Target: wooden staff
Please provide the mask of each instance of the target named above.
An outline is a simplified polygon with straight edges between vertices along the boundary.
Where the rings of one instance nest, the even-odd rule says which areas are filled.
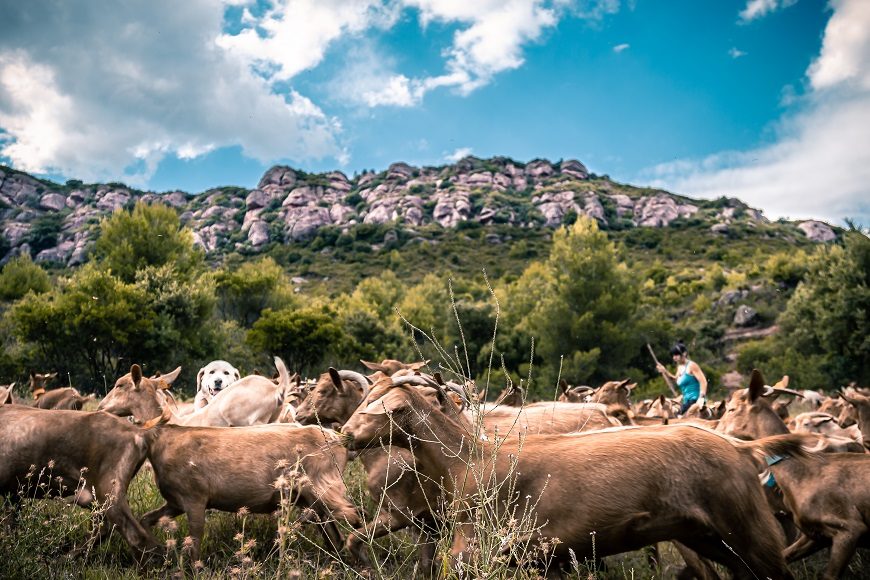
[[[677,397],[678,395],[676,390],[672,379],[665,372],[661,372],[661,374],[674,397]],[[646,345],[657,367],[660,365],[660,364],[651,346],[647,343]]]

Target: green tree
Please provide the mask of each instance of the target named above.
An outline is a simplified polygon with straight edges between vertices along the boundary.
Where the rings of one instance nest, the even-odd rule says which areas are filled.
[[[266,309],[248,332],[246,340],[256,350],[265,355],[276,355],[281,357],[290,369],[304,374],[320,371],[318,364],[345,348],[347,338],[337,319],[336,315],[330,308],[317,306],[298,309],[287,308],[278,310]]]
[[[537,358],[541,363],[536,382],[539,395],[550,395],[557,378],[561,359],[561,376],[569,380],[584,383],[594,383],[625,375],[632,360],[638,356],[644,339],[636,330],[640,322],[639,285],[634,276],[620,259],[617,249],[598,228],[596,221],[582,216],[569,228],[561,228],[555,232],[550,255],[543,264],[530,266],[508,291],[506,310],[516,310],[505,317],[514,324],[513,332],[535,337]]]
[[[194,247],[192,232],[182,226],[175,210],[161,204],[149,204],[139,201],[131,211],[120,209],[115,211],[112,216],[102,220],[100,224],[101,233],[95,245],[94,256],[124,282],[132,282],[139,271],[148,266],[172,265],[176,275],[191,277],[202,267],[203,253]]]
[[[806,273],[779,319],[781,330],[779,337],[781,347],[778,358],[797,360],[813,357],[819,370],[827,379],[824,386],[837,387],[854,380],[861,384],[870,383],[870,276],[870,239],[862,232],[853,229],[844,236],[843,245],[821,246],[809,259]]]
[[[156,316],[149,306],[148,297],[144,289],[121,281],[106,271],[87,265],[71,278],[63,280],[53,291],[41,294],[28,294],[13,305],[7,314],[14,332],[20,340],[33,344],[39,354],[39,363],[75,376],[77,380],[87,379],[86,388],[111,383],[125,365],[129,368],[130,356],[139,356],[135,348],[142,340],[152,336]]]
[[[235,320],[240,326],[249,328],[257,319],[265,308],[279,309],[292,305],[294,301],[288,278],[282,268],[270,257],[263,257],[257,261],[228,266],[219,271],[215,277],[218,310],[224,320]]]
[[[38,294],[49,291],[51,287],[51,282],[47,273],[38,265],[34,263],[29,255],[23,254],[9,261],[0,272],[0,300],[13,301],[22,297],[31,291]]]
[[[29,244],[33,255],[38,254],[41,250],[56,247],[63,223],[63,216],[58,213],[48,213],[36,219],[27,235],[27,241]]]

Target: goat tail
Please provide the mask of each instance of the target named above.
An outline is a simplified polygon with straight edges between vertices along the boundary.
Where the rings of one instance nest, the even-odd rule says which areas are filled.
[[[144,423],[141,427],[145,430],[151,430],[154,428],[167,423],[171,420],[172,416],[172,411],[169,405],[164,405],[162,413],[160,416],[153,418]]]
[[[734,445],[742,451],[750,454],[756,458],[762,459],[766,457],[783,456],[787,455],[791,456],[804,457],[819,450],[819,443],[818,439],[809,434],[797,433],[788,433],[790,434],[775,435],[752,441],[733,441]]]
[[[274,358],[274,362],[279,375],[277,394],[278,402],[280,406],[284,401],[291,387],[291,379],[288,371],[283,361],[280,357],[276,356]]]

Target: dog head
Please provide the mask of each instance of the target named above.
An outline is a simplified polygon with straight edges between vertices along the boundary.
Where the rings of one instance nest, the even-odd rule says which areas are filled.
[[[197,392],[205,395],[210,399],[223,389],[241,378],[238,370],[226,361],[220,360],[216,360],[211,362],[199,370],[197,377]]]

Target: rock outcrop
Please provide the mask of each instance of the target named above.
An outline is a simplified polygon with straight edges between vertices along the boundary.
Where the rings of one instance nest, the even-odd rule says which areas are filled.
[[[837,236],[833,230],[826,224],[819,221],[812,220],[808,221],[804,221],[797,226],[806,236],[806,237],[815,242],[829,242],[835,240]]]
[[[763,215],[735,199],[691,202],[663,191],[640,190],[592,175],[580,161],[570,159],[555,163],[540,158],[525,164],[503,157],[484,159],[468,156],[451,165],[419,168],[399,161],[380,173],[368,172],[351,178],[339,171],[311,175],[284,165],[269,168],[254,189],[223,187],[196,194],[174,191],[165,193],[143,192],[115,183],[86,185],[72,180],[65,185],[55,184],[0,166],[0,236],[1,263],[15,255],[31,252],[32,232],[56,227],[57,243],[33,256],[35,260],[73,266],[85,263],[102,219],[118,209],[132,207],[136,202],[163,203],[178,210],[182,223],[193,231],[195,243],[213,255],[231,251],[261,252],[275,243],[303,243],[317,236],[323,228],[349,229],[360,224],[381,225],[396,223],[390,241],[384,236],[384,245],[397,243],[397,231],[418,229],[434,223],[443,228],[455,228],[466,222],[524,228],[557,227],[582,215],[594,218],[604,227],[668,227],[681,218],[690,218],[725,236],[741,220],[764,221]],[[810,240],[825,242],[837,237],[833,229],[822,222],[808,221],[798,225]],[[486,244],[502,244],[511,237],[488,231],[484,238]],[[408,243],[430,243],[426,236],[413,232],[400,238]]]

